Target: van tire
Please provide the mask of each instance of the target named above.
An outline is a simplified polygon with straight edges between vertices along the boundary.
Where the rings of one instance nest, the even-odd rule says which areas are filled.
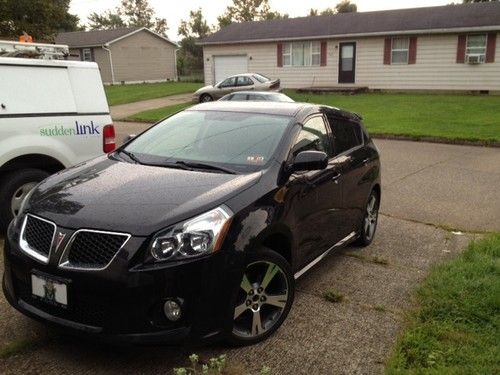
[[[50,174],[43,170],[37,169],[23,169],[6,173],[1,176],[0,181],[0,233],[4,233],[14,216],[11,209],[12,199],[14,195],[18,190],[21,187],[26,184],[33,183],[37,183],[43,180],[50,175]]]

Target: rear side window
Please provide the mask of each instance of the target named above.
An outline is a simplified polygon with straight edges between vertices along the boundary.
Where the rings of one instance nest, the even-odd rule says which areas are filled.
[[[358,123],[345,119],[337,117],[329,117],[329,121],[331,125],[333,134],[334,146],[334,154],[337,155],[345,152],[362,144],[363,144],[362,131],[360,126]]]
[[[253,81],[248,77],[246,76],[239,76],[237,79],[237,86],[246,86],[253,85]]]
[[[294,145],[292,148],[292,153],[294,157],[300,152],[312,150],[325,152],[330,158],[332,155],[332,150],[329,135],[326,126],[322,117],[315,117],[308,120],[300,132]]]

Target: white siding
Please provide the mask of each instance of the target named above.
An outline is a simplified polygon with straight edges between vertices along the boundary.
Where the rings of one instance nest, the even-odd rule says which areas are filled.
[[[500,91],[500,35],[497,36],[496,54],[494,63],[476,65],[456,64],[457,38],[456,34],[418,36],[417,45],[417,64],[405,65],[383,65],[384,37],[356,39],[329,40],[327,44],[327,67],[277,67],[277,43],[269,43],[211,46],[204,46],[205,78],[206,84],[212,84],[214,75],[213,66],[213,55],[239,54],[246,53],[249,59],[249,71],[261,73],[272,78],[281,78],[282,87],[289,88],[332,86],[352,86],[353,84],[338,85],[338,43],[353,41],[357,42],[356,74],[355,86],[366,86],[372,89],[425,90],[485,90]]]

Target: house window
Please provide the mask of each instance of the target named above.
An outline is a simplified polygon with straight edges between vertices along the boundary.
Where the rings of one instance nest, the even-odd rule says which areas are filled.
[[[396,64],[408,64],[409,50],[409,38],[392,38],[391,63]]]
[[[90,48],[84,48],[82,51],[82,61],[92,61],[92,57],[91,50]]]
[[[479,34],[477,35],[467,35],[466,54],[466,60],[469,61],[473,60],[473,62],[485,62],[486,53],[487,47],[487,34]]]
[[[320,42],[296,42],[294,43],[288,43],[284,44],[283,49],[283,66],[320,66],[320,59],[321,51]]]

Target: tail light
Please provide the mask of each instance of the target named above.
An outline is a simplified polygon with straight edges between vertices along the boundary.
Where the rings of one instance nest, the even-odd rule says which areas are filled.
[[[111,124],[109,125],[104,126],[103,131],[103,151],[104,153],[108,153],[114,151],[116,147],[115,132],[114,125]]]
[[[270,89],[278,89],[280,86],[280,80],[279,79],[275,80],[270,86]]]

